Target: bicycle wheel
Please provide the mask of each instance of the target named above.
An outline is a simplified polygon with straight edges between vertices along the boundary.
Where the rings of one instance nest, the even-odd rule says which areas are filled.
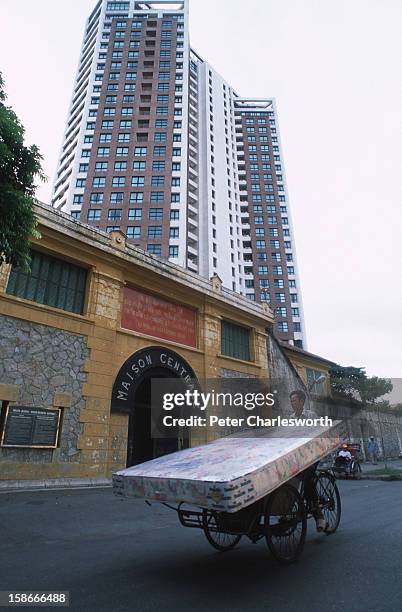
[[[302,551],[305,541],[307,526],[307,521],[305,508],[303,500],[296,488],[288,484],[284,484],[268,496],[264,516],[264,521],[266,541],[269,549],[272,554],[277,561],[282,564],[289,564],[297,560]]]
[[[354,479],[359,480],[361,479],[362,470],[359,462],[357,461],[355,461],[353,465],[351,470],[351,474]]]
[[[242,536],[225,532],[221,527],[218,513],[204,509],[202,519],[204,533],[209,543],[216,549],[223,552],[233,549],[239,542]]]
[[[339,491],[334,476],[328,472],[319,472],[315,478],[315,485],[320,504],[327,523],[327,527],[324,533],[331,534],[335,532],[339,525],[341,514],[341,501]]]

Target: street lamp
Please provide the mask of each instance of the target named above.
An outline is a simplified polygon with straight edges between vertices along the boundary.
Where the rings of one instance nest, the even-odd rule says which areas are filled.
[[[308,387],[308,391],[311,392],[315,385],[316,385],[326,380],[327,376],[323,374],[318,377],[318,378],[313,380]]]

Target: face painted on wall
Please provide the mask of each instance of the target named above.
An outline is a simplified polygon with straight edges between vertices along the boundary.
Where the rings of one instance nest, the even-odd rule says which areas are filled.
[[[299,417],[302,414],[305,402],[305,397],[304,393],[300,393],[297,391],[290,393],[290,400],[292,408],[294,412],[295,416]]]

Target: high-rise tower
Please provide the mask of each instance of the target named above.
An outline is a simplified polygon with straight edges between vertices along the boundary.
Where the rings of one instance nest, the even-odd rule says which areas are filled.
[[[52,205],[104,230],[121,229],[133,244],[207,277],[218,274],[224,286],[256,300],[268,302],[277,314],[276,333],[280,339],[303,346],[303,324],[292,231],[274,99],[259,100],[240,98],[227,82],[189,46],[188,0],[151,2],[101,0],[88,18],[55,182]]]

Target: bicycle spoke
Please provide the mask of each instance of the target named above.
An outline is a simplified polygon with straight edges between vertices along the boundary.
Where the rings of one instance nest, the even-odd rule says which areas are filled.
[[[315,483],[317,493],[325,519],[327,523],[326,533],[332,533],[337,529],[340,517],[340,500],[338,491],[335,482],[328,474],[322,473],[317,475]]]
[[[203,524],[204,532],[210,544],[215,548],[221,551],[231,550],[241,539],[241,535],[232,534],[225,531],[221,528],[219,515],[211,511],[204,511],[203,518]]]
[[[306,519],[303,501],[298,491],[290,485],[285,485],[273,493],[268,503],[265,516],[266,526],[267,531],[266,536],[268,546],[277,560],[283,563],[289,563],[295,560],[300,553],[304,543],[306,528]]]

